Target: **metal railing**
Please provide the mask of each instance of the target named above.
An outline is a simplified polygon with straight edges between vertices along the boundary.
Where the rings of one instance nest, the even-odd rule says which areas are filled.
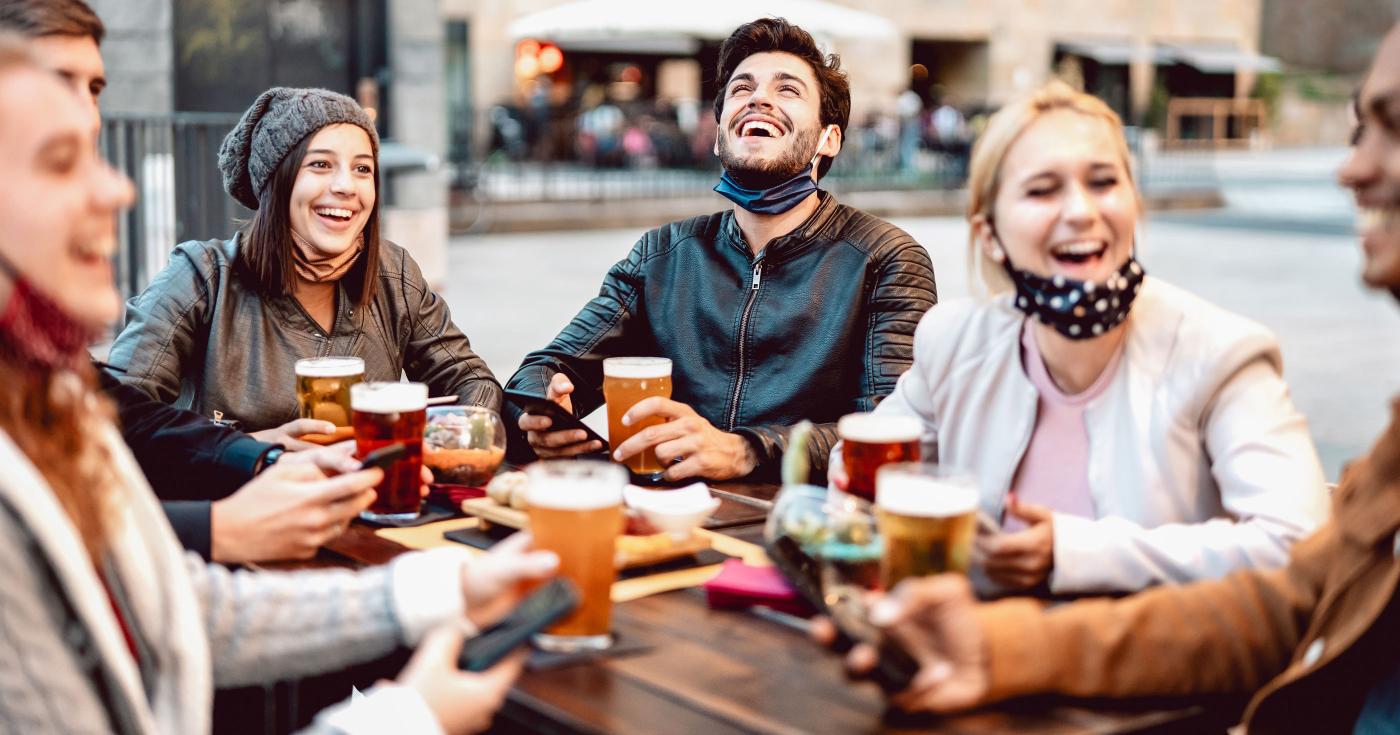
[[[124,297],[138,293],[165,264],[175,245],[185,240],[229,236],[236,220],[250,214],[224,193],[217,163],[218,148],[225,135],[239,119],[235,114],[178,113],[159,116],[108,115],[103,124],[100,143],[104,154],[113,165],[133,180],[139,197],[134,207],[122,217],[119,229],[121,247],[116,266],[118,285]]]

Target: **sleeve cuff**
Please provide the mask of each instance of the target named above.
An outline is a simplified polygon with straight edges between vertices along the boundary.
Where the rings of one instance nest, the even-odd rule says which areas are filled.
[[[394,561],[391,570],[393,603],[405,643],[411,646],[416,644],[428,630],[444,622],[460,620],[470,625],[466,618],[466,607],[462,587],[462,569],[473,557],[472,553],[462,549],[443,548],[421,553],[405,554]],[[477,632],[471,627],[467,635],[473,635]]]
[[[1095,520],[1057,512],[1053,514],[1053,526],[1054,530],[1053,551],[1054,565],[1047,580],[1052,594],[1067,594],[1102,590],[1105,586],[1101,571],[1115,563],[1112,558],[1105,558],[1102,540],[1105,532],[1100,528]]]
[[[443,735],[443,729],[421,695],[413,689],[393,684],[379,684],[363,695],[356,691],[350,700],[342,703],[323,713],[319,719],[333,729],[350,735],[371,734],[392,732],[416,735]]]
[[[237,437],[230,441],[220,454],[220,464],[244,474],[243,482],[252,479],[259,463],[264,455],[271,449],[281,445],[264,443],[249,436],[245,435]]]
[[[211,505],[209,501],[195,500],[193,501],[162,501],[162,508],[179,541],[185,549],[196,552],[206,561],[210,561],[212,550]]]

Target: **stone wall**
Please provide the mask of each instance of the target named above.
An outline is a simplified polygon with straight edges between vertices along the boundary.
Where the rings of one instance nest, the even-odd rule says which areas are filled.
[[[173,111],[173,0],[89,0],[90,4],[104,22],[107,32],[102,48],[109,84],[101,99],[103,112],[163,114]]]

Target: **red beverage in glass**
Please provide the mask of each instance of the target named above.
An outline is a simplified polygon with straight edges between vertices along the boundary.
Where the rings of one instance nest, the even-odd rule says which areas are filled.
[[[376,488],[377,500],[361,515],[370,520],[408,520],[418,516],[421,504],[422,443],[426,421],[427,386],[420,383],[380,383],[359,383],[351,387],[352,421],[356,442],[357,457],[362,458],[379,448],[393,444],[404,444],[406,451],[384,469],[384,478]]]
[[[922,428],[917,418],[907,416],[858,413],[844,416],[838,424],[838,433],[842,440],[842,460],[849,482],[847,492],[874,503],[876,493],[876,472],[883,465],[898,462],[918,462],[921,458],[920,440]]]

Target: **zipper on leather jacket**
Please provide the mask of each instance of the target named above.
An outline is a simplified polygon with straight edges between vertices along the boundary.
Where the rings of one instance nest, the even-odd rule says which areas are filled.
[[[752,307],[761,284],[761,275],[763,267],[763,259],[761,255],[754,263],[752,281],[742,315],[738,340],[739,357],[738,372],[727,418],[727,431],[732,431],[737,420],[738,405],[746,370],[746,351],[747,331]]]

